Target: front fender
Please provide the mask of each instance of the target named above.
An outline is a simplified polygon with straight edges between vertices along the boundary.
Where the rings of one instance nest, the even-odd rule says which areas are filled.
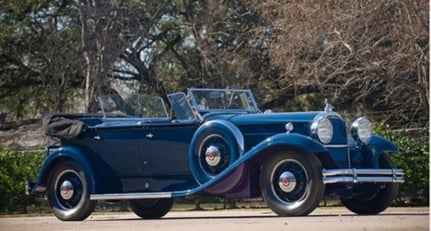
[[[385,152],[386,151],[397,152],[398,150],[394,143],[382,137],[377,135],[373,135],[370,141],[367,146],[368,146],[369,149],[374,149],[379,153]]]
[[[282,133],[270,137],[262,141],[255,146],[249,150],[239,159],[238,164],[241,164],[258,155],[265,153],[269,149],[274,148],[278,149],[279,148],[292,148],[302,150],[306,152],[313,153],[328,153],[328,151],[323,145],[309,137],[300,134],[294,133]]]
[[[364,144],[356,142],[353,138],[349,137],[349,145],[351,160],[354,165],[359,165],[363,167],[372,168],[379,168],[379,162],[381,154],[385,152],[397,152],[398,150],[394,143],[382,137],[377,135],[373,135],[370,140],[368,144]]]
[[[43,193],[45,192],[48,179],[50,172],[55,165],[65,160],[71,160],[76,162],[80,166],[82,170],[86,175],[90,194],[94,192],[95,188],[95,178],[92,169],[89,164],[89,160],[84,156],[86,156],[84,152],[78,148],[70,146],[63,146],[60,147],[52,153],[48,155],[44,162],[42,166],[37,180],[32,189],[31,193]]]
[[[301,149],[306,151],[314,153],[323,152],[327,152],[327,150],[323,145],[307,136],[295,133],[281,133],[283,134],[278,134],[268,138],[257,145],[259,146],[263,146],[263,150],[267,147],[278,146],[287,146],[292,147],[297,149]]]
[[[262,141],[242,155],[242,156],[225,170],[222,174],[218,175],[214,179],[221,177],[229,173],[242,164],[251,159],[257,155],[263,153],[268,149],[275,147],[281,147],[301,149],[307,152],[314,153],[320,153],[329,152],[326,148],[319,143],[306,136],[300,134],[292,133],[281,133],[268,138]]]
[[[270,137],[262,141],[252,148],[246,152],[238,159],[230,165],[222,172],[204,183],[201,184],[197,187],[189,190],[183,191],[173,192],[171,195],[175,197],[180,196],[184,196],[196,193],[206,189],[220,181],[226,177],[234,171],[243,164],[253,158],[260,154],[264,153],[269,149],[275,147],[275,148],[286,147],[301,149],[311,153],[328,152],[326,148],[319,143],[306,136],[294,133],[282,133]]]
[[[377,135],[373,135],[370,140],[368,144],[364,145],[365,146],[366,146],[368,150],[372,150],[376,153],[379,154],[386,151],[392,152],[396,152],[399,150],[398,149],[395,144],[388,140],[382,137]],[[349,146],[353,149],[360,146],[352,137],[349,137]]]

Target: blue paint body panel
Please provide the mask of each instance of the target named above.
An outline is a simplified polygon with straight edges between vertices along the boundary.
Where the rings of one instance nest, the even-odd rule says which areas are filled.
[[[75,138],[71,139],[62,138],[57,146],[48,148],[48,154],[32,192],[44,192],[51,169],[66,159],[74,161],[80,166],[88,178],[90,195],[121,195],[165,193],[172,197],[184,196],[200,192],[232,198],[248,198],[260,196],[258,177],[262,163],[270,156],[280,150],[294,149],[306,155],[316,155],[320,160],[324,168],[332,169],[353,167],[360,168],[379,168],[378,159],[384,151],[396,151],[396,147],[390,142],[379,136],[373,136],[368,145],[358,143],[348,135],[346,121],[334,113],[322,112],[262,113],[257,110],[246,110],[241,111],[222,110],[197,112],[196,119],[184,112],[183,120],[164,118],[153,119],[137,117],[111,117],[104,115],[75,115],[70,117],[83,123],[86,129]],[[228,146],[225,151],[230,153],[230,157],[225,157],[226,167],[214,170],[211,166],[206,167],[217,174],[208,173],[207,182],[201,182],[206,176],[200,178],[196,176],[200,169],[205,161],[204,157],[192,152],[199,149],[205,140],[216,139]],[[333,138],[329,143],[323,144],[311,128],[316,119],[322,115],[327,116],[333,127]],[[286,123],[294,125],[292,130],[286,131]],[[345,189],[341,186],[339,192]]]

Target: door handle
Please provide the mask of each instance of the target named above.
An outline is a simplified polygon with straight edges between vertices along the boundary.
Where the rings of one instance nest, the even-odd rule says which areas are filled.
[[[97,135],[93,137],[95,140],[101,140],[102,139],[101,136]]]

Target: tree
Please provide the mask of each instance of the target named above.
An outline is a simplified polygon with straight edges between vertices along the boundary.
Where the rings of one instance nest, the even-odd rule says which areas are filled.
[[[403,126],[407,123],[413,126],[425,126],[428,120],[429,106],[429,36],[428,32],[429,20],[428,1],[326,1],[304,0],[284,2],[275,0],[261,1],[253,1],[259,8],[271,31],[270,54],[272,64],[281,69],[281,75],[274,79],[271,85],[275,92],[274,99],[269,101],[271,107],[284,107],[286,102],[302,94],[313,94],[319,98],[327,97],[342,110],[357,111],[378,111],[380,114],[370,114],[379,120]],[[284,94],[290,91],[294,94]]]
[[[156,11],[159,5],[164,8],[168,1],[163,2],[155,1],[142,2],[133,0],[115,1],[96,0],[92,1],[80,0],[73,1],[53,0],[39,1],[35,0],[19,4],[13,4],[9,2],[2,3],[0,23],[4,29],[0,36],[1,47],[0,56],[1,61],[0,68],[1,83],[0,100],[0,110],[6,111],[12,119],[27,117],[34,117],[51,111],[89,111],[89,104],[96,94],[100,94],[105,89],[109,88],[111,72],[120,55],[139,38],[145,37],[145,31],[158,21],[153,18],[145,22],[149,15],[145,11]],[[74,104],[79,97],[85,102],[77,108]],[[165,11],[161,10],[155,17],[162,17]]]
[[[71,90],[67,87],[79,84],[79,79],[76,78],[79,63],[72,63],[68,60],[76,60],[77,56],[75,46],[69,40],[74,37],[73,32],[63,28],[70,22],[68,14],[61,1],[54,1],[50,3],[46,1],[31,1],[18,4],[7,1],[2,3],[0,22],[2,29],[0,36],[1,47],[0,52],[0,110],[7,111],[12,118],[22,118],[29,114],[37,115],[47,110],[54,111],[60,111],[64,109]]]
[[[187,87],[252,87],[257,85],[256,77],[260,75],[271,68],[265,68],[269,63],[264,54],[266,46],[253,40],[253,29],[259,21],[256,13],[247,7],[247,1],[176,1],[164,5],[165,9],[154,11],[162,15],[153,15],[149,18],[158,18],[157,22],[145,24],[150,25],[140,38],[120,56],[120,61],[112,76],[116,79],[138,81],[143,88],[163,95],[167,92],[182,90]]]
[[[211,87],[229,87],[250,88],[254,89],[258,96],[261,96],[259,84],[262,84],[261,77],[274,75],[274,70],[270,65],[265,38],[256,37],[254,32],[257,28],[262,27],[261,20],[259,13],[249,5],[248,1],[208,1],[202,7],[201,12],[193,16],[187,17],[186,29],[189,31],[189,38],[193,43],[187,51],[188,56],[182,59],[187,61],[188,66],[186,75],[180,81],[192,86]]]
[[[137,83],[138,89],[146,91],[151,91],[165,97],[167,92],[163,81],[157,76],[156,67],[159,63],[173,47],[182,41],[180,35],[176,34],[180,23],[176,19],[178,11],[175,2],[167,1],[157,1],[155,2],[143,3],[145,6],[140,18],[140,23],[143,25],[135,41],[128,46],[119,56],[115,67],[112,72],[112,79],[128,82]]]
[[[140,37],[143,29],[141,17],[137,15],[148,8],[142,9],[148,5],[134,1],[88,0],[75,0],[74,8],[77,12],[79,16],[80,38],[80,46],[83,59],[85,63],[84,75],[85,81],[84,94],[85,104],[88,109],[90,103],[94,98],[96,94],[100,94],[105,88],[109,88],[110,84],[110,76],[115,63],[118,58],[130,44]]]
[[[428,3],[424,1],[345,1],[333,0],[324,2],[313,0],[282,1],[274,0],[233,1],[195,0],[167,1],[109,0],[33,0],[15,4],[3,0],[0,10],[0,25],[3,29],[0,33],[0,110],[8,112],[15,118],[34,117],[49,111],[86,111],[91,100],[114,83],[144,92],[156,93],[162,95],[189,87],[231,87],[252,88],[263,109],[284,110],[315,110],[323,107],[323,99],[328,98],[337,107],[337,111],[365,112],[376,120],[404,126],[423,126],[428,123],[429,105],[429,64]],[[82,97],[85,105],[77,109],[75,101]]]

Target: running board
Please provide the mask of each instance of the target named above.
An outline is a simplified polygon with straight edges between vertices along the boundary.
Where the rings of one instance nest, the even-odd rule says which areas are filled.
[[[135,199],[146,199],[167,198],[171,198],[173,193],[169,192],[148,192],[146,193],[124,193],[104,194],[94,194],[90,195],[90,200],[106,200]]]

